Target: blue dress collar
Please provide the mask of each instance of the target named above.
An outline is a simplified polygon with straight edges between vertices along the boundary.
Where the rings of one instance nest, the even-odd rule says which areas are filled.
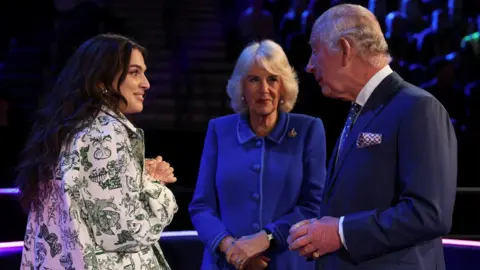
[[[280,144],[287,132],[289,121],[289,114],[285,112],[279,112],[277,122],[274,128],[266,138],[270,140],[275,143]],[[252,130],[249,123],[248,114],[240,114],[237,126],[237,137],[240,144],[243,144],[253,139],[260,138]]]

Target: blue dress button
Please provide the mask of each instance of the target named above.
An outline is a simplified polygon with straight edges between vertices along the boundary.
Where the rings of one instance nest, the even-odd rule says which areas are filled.
[[[252,198],[256,201],[258,201],[260,197],[258,193],[254,193],[253,195],[252,193]]]
[[[258,231],[260,229],[260,225],[258,223],[254,223],[253,222],[252,227],[255,231]]]
[[[260,148],[260,146],[261,148],[263,144],[262,140],[257,140],[256,145],[256,147]]]
[[[260,164],[254,164],[253,166],[253,170],[257,172],[259,172],[261,167]]]

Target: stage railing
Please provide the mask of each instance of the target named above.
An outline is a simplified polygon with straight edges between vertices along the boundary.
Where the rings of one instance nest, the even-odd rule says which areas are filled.
[[[196,231],[172,231],[168,232],[164,232],[160,240],[160,244],[166,258],[173,270],[178,269],[186,269],[190,270],[200,269],[204,249],[203,244],[199,239]],[[480,257],[480,242],[476,241],[470,241],[454,239],[443,239],[445,255],[445,259],[447,266],[447,270],[459,270],[480,269],[480,260],[477,259]],[[0,260],[7,255],[14,264],[20,264],[23,241],[0,243]]]
[[[200,269],[200,266],[204,249],[203,244],[199,239],[196,231],[167,231],[162,234],[160,242],[163,251],[172,269]],[[480,239],[480,235],[463,235],[453,236],[451,235],[443,240],[447,270],[455,270],[460,269],[464,270],[475,269],[480,269],[480,241],[465,240],[468,239]],[[8,256],[15,264],[20,262],[23,245],[23,241],[17,241],[15,242],[6,242],[0,243],[0,258]],[[19,189],[11,188],[9,189],[0,189],[0,196],[16,197]],[[480,188],[474,187],[461,187],[457,189],[457,193],[463,194],[468,193],[480,193]],[[188,253],[188,260],[185,259],[185,253]]]

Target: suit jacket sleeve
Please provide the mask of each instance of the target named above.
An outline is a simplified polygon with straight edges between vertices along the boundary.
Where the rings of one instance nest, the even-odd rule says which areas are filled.
[[[177,206],[171,191],[163,185],[145,181],[143,172],[140,163],[134,155],[134,151],[125,129],[114,128],[113,124],[110,122],[103,126],[97,126],[82,138],[77,138],[73,146],[73,153],[79,153],[80,163],[77,172],[67,171],[64,176],[68,183],[77,183],[72,187],[80,187],[79,193],[86,208],[85,218],[97,245],[108,251],[126,252],[137,251],[142,247],[155,244],[160,238],[161,232],[171,222],[173,215],[177,210]]]
[[[291,226],[300,221],[307,219],[318,217],[320,214],[320,209],[326,174],[326,144],[324,127],[321,119],[316,119],[311,125],[306,141],[303,155],[304,159],[303,164],[303,182],[296,206],[292,210],[291,212],[281,217],[272,223],[265,226],[273,233],[275,246],[286,249],[288,246],[287,239],[289,235],[289,230]]]
[[[358,262],[413,245],[423,241],[428,241],[445,235],[450,231],[456,190],[457,164],[457,146],[456,137],[447,112],[437,100],[430,96],[423,97],[411,107],[405,117],[401,120],[398,133],[398,150],[397,155],[400,196],[398,202],[393,206],[387,209],[375,209],[346,215],[343,224],[343,230],[348,251],[354,260]]]
[[[216,171],[218,154],[217,149],[217,138],[213,121],[210,121],[208,127],[204,145],[196,187],[192,200],[189,206],[189,210],[192,222],[198,233],[199,237],[205,244],[207,248],[216,260],[221,255],[218,249],[218,247],[222,239],[229,235],[229,233],[219,217],[218,210],[216,183]]]

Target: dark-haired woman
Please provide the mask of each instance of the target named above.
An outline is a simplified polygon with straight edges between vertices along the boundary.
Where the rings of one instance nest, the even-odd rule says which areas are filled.
[[[38,117],[24,151],[19,170],[18,181],[22,194],[21,202],[29,209],[21,269],[170,269],[158,244],[162,230],[170,223],[177,208],[174,196],[164,184],[176,181],[171,167],[159,157],[146,161],[144,157],[144,139],[142,130],[134,127],[124,115],[142,112],[145,94],[150,86],[145,74],[145,49],[128,38],[111,34],[104,34],[92,38],[80,46],[62,71],[52,92],[39,112]]]

